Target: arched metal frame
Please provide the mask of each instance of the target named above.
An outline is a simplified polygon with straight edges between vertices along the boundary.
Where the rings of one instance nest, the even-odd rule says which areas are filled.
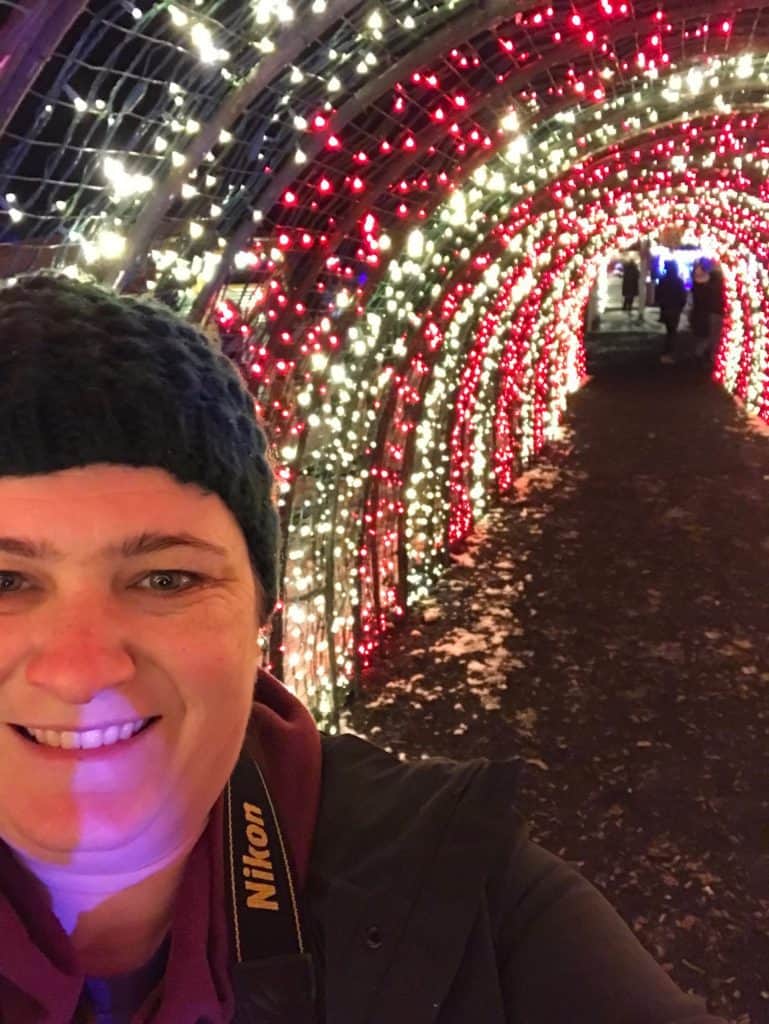
[[[380,631],[410,603],[409,493],[417,476],[427,474],[436,513],[430,552],[440,551],[457,496],[477,487],[469,459],[480,431],[491,445],[492,409],[502,401],[487,376],[467,374],[488,339],[501,361],[526,323],[539,366],[524,368],[527,385],[557,395],[537,373],[562,373],[574,311],[560,325],[514,291],[526,260],[507,249],[507,224],[519,217],[518,237],[549,246],[540,263],[542,310],[550,309],[562,274],[574,275],[579,253],[561,261],[552,233],[557,225],[593,259],[592,243],[578,228],[582,211],[595,208],[579,182],[597,175],[607,189],[638,202],[627,168],[666,179],[669,143],[693,180],[739,182],[746,203],[765,203],[765,101],[769,4],[715,1],[700,12],[679,1],[638,0],[624,17],[609,18],[603,2],[560,5],[551,12],[532,1],[430,4],[299,0],[292,25],[281,27],[278,1],[255,11],[233,0],[127,5],[115,0],[58,4],[55,15],[29,0],[15,8],[0,30],[9,69],[0,86],[0,117],[7,145],[0,166],[5,207],[0,274],[39,264],[67,267],[134,290],[150,289],[202,321],[229,297],[235,261],[246,251],[256,270],[242,286],[248,303],[232,311],[242,343],[242,366],[280,451],[287,560],[284,591],[296,614],[275,632],[274,655],[302,644],[325,681],[300,692],[323,720],[336,720],[359,659],[368,656]],[[445,371],[473,409],[459,425],[444,408],[420,434],[429,400]],[[707,141],[747,117],[760,154],[743,145],[738,169],[729,153],[707,153]],[[655,33],[671,55],[656,81],[638,63]],[[509,276],[510,302],[497,309],[483,278],[491,264]],[[739,393],[755,387],[755,345],[742,375],[722,378]],[[390,253],[361,243],[360,224],[370,214]],[[450,118],[437,119],[426,80],[435,74],[442,103],[455,96]],[[527,140],[530,155],[514,164],[504,156],[510,138]],[[694,68],[708,77],[695,92],[671,88]],[[320,175],[342,184],[322,201],[312,198]],[[468,223],[445,217],[457,195],[468,205]],[[281,234],[309,239],[306,252],[281,246]],[[517,113],[518,129],[502,133],[498,120],[509,109]],[[413,137],[398,157],[378,143]],[[424,254],[408,256],[415,227],[422,231]],[[533,431],[542,433],[543,399],[538,399]],[[419,451],[426,436],[441,438],[434,451]],[[501,175],[507,186],[500,195],[487,183]],[[365,189],[349,185],[365,165]],[[389,108],[403,100],[403,117]],[[754,56],[734,69],[741,53]]]

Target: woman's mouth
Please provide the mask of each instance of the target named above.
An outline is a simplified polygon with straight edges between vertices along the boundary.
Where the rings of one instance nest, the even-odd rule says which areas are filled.
[[[97,750],[126,742],[145,730],[158,720],[159,715],[146,718],[140,718],[82,730],[73,730],[31,727],[17,724],[11,725],[16,732],[30,742],[41,746],[66,750]]]

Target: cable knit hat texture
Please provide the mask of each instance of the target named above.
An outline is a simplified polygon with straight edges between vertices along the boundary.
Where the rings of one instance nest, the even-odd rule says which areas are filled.
[[[37,274],[0,289],[0,475],[33,475],[97,463],[163,468],[182,483],[194,483],[217,494],[231,510],[244,535],[252,562],[265,592],[268,615],[276,600],[279,527],[265,433],[258,421],[251,398],[234,366],[197,329],[157,303],[113,294],[101,288],[59,276]]]

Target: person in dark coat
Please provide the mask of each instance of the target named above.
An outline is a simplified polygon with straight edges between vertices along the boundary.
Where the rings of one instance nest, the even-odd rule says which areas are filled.
[[[702,357],[708,347],[711,330],[710,317],[712,302],[709,264],[704,260],[699,260],[694,268],[692,278],[692,296],[690,316],[690,324],[692,333],[695,339],[695,351],[698,357]]]
[[[724,286],[723,273],[719,265],[714,263],[710,269],[708,288],[709,310],[709,331],[708,342],[702,357],[707,363],[711,363],[720,344],[723,332],[724,318]]]
[[[618,1024],[708,1024],[719,1024],[652,959],[604,897],[568,864],[531,841],[516,806],[517,763],[431,761],[408,764],[353,736],[320,734],[309,711],[279,681],[259,668],[259,636],[276,603],[278,515],[265,433],[238,372],[204,335],[162,306],[57,277],[32,276],[0,290],[0,1017],[9,1024],[402,1024]]]
[[[687,301],[687,294],[685,284],[681,278],[675,260],[666,261],[664,273],[656,288],[656,300],[660,310],[660,318],[665,327],[666,333],[664,350],[661,358],[663,362],[672,362],[675,344],[681,316]]]
[[[632,310],[633,304],[639,293],[640,270],[637,263],[633,259],[625,261],[623,265],[622,287],[623,303],[623,311],[630,313]]]

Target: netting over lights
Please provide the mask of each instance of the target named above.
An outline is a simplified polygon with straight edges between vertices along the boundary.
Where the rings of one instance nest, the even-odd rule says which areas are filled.
[[[356,671],[372,655],[382,634],[428,593],[447,560],[488,506],[557,431],[565,401],[584,376],[583,325],[587,301],[607,251],[658,233],[695,229],[726,271],[727,329],[715,369],[719,379],[759,415],[767,415],[767,171],[769,167],[769,4],[653,2],[443,3],[312,0],[63,1],[55,15],[42,2],[19,6],[0,1],[8,71],[0,88],[3,276],[45,265],[153,294],[209,328],[240,367],[270,428],[279,462],[285,541],[281,615],[276,620],[270,656],[278,670],[326,723],[333,723]]]

